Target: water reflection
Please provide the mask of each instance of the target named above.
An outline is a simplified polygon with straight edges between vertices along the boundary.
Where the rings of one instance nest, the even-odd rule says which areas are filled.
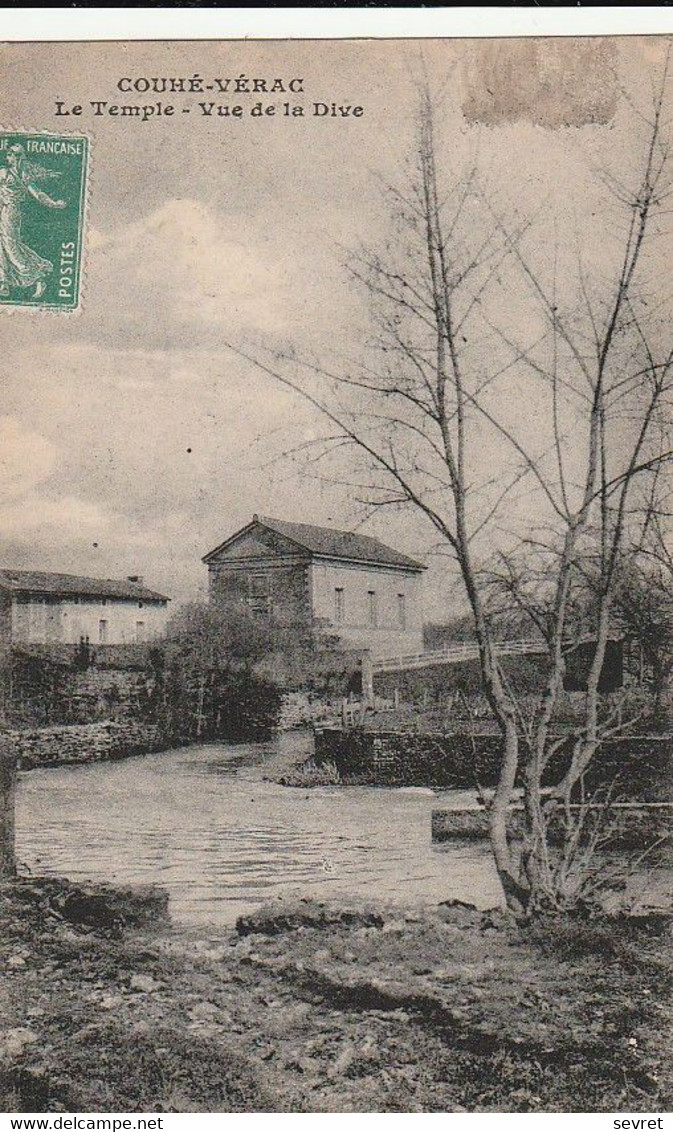
[[[500,901],[498,881],[486,846],[431,847],[430,813],[437,800],[430,794],[356,787],[293,789],[262,781],[260,767],[278,752],[272,743],[254,745],[193,747],[114,763],[36,771],[21,775],[17,803],[17,847],[20,861],[32,870],[121,883],[157,882],[169,889],[172,917],[179,922],[228,924],[263,901],[290,894],[324,897],[345,894],[410,902],[460,898],[487,907]],[[284,742],[303,743],[306,739],[295,735]]]

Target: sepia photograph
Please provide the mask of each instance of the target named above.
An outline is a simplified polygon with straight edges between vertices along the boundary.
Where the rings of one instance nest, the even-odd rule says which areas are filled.
[[[673,39],[663,34],[567,37],[137,40],[0,42],[0,485],[0,1097],[4,1114],[51,1114],[43,1125],[13,1119],[11,1128],[77,1128],[63,1114],[136,1114],[123,1128],[163,1128],[164,1113],[615,1113],[614,1128],[660,1128],[673,1096],[671,761],[673,735]]]

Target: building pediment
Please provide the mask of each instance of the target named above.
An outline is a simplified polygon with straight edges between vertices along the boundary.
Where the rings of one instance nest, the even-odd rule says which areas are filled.
[[[210,566],[221,564],[273,558],[284,559],[307,559],[309,556],[305,549],[292,540],[257,523],[253,523],[236,534],[220,546],[205,556],[204,560]]]
[[[203,562],[210,566],[263,557],[272,557],[311,560],[318,559],[416,573],[423,572],[425,566],[370,536],[307,524],[283,521],[255,514],[251,523],[204,556]]]

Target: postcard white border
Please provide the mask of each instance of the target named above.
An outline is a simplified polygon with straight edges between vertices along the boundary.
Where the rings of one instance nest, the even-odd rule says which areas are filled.
[[[654,6],[545,9],[537,8],[336,8],[324,9],[302,8],[173,8],[87,8],[24,8],[4,9],[0,21],[0,42],[35,41],[185,39],[301,39],[458,37],[673,34],[673,10]]]

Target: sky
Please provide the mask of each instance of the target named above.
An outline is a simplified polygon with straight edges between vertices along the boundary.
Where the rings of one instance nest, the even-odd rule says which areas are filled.
[[[420,519],[389,511],[366,520],[351,491],[286,454],[313,440],[323,427],[311,408],[230,351],[226,344],[330,359],[338,349],[354,351],[368,333],[366,314],[344,271],[344,258],[359,243],[385,241],[390,229],[381,185],[402,179],[412,148],[418,80],[424,75],[443,92],[442,143],[451,161],[477,153],[485,176],[502,201],[526,216],[546,208],[563,231],[582,213],[587,256],[600,267],[610,260],[609,242],[590,205],[591,160],[614,146],[624,108],[613,71],[642,91],[661,46],[638,38],[630,41],[429,42],[423,48],[402,42],[122,44],[18,44],[1,46],[0,120],[13,129],[85,132],[93,139],[82,310],[69,316],[1,308],[3,355],[0,413],[0,524],[2,565],[114,577],[136,574],[178,602],[205,596],[207,574],[200,558],[259,512],[285,519],[363,530],[430,564],[425,615],[442,621],[454,599],[443,560],[432,552],[437,538]],[[119,93],[118,80],[137,77],[172,76],[231,79],[302,80],[300,93]],[[109,104],[166,104],[172,98],[179,112],[142,121],[107,113]],[[198,102],[245,107],[243,117],[204,116]],[[54,117],[55,100],[84,107],[80,117]],[[314,102],[351,108],[348,114],[313,115]],[[250,117],[248,108],[257,101],[277,107],[274,116]],[[302,118],[283,115],[284,102],[305,108]],[[626,163],[638,137],[627,133]],[[598,217],[610,234],[610,210]],[[92,100],[108,104],[95,116]],[[533,428],[535,403],[527,404]]]

